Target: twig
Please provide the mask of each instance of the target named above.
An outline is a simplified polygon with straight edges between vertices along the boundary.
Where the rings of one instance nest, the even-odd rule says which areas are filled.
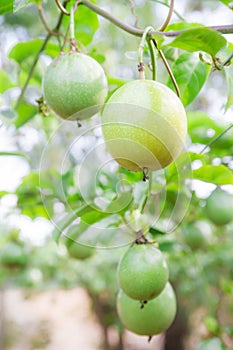
[[[131,10],[131,12],[133,16],[135,19],[134,27],[135,26],[137,29],[138,25],[138,21],[139,17],[136,15],[135,10],[135,4],[133,0],[128,0],[130,4]]]
[[[124,22],[113,16],[105,10],[97,6],[88,0],[81,0],[79,4],[85,6],[99,15],[105,18],[117,26],[130,34],[141,37],[143,34],[143,30],[134,27],[126,24]],[[212,29],[224,34],[232,34],[233,32],[233,25],[224,25],[220,26],[209,26],[206,28]],[[168,31],[170,32],[153,31],[152,30],[151,35],[156,34],[160,34],[169,37],[175,37],[184,32],[184,30],[180,30],[182,31]]]
[[[15,110],[18,107],[23,97],[25,92],[33,73],[39,59],[40,55],[44,50],[46,46],[52,35],[50,34],[52,33],[48,33],[40,49],[35,57],[31,67],[28,74],[27,78],[19,96],[17,100],[15,106]],[[65,13],[61,12],[56,25],[52,31],[55,32],[53,31],[57,32],[59,29],[61,25],[63,18],[64,14]],[[67,2],[66,0],[65,5]]]
[[[117,26],[130,34],[141,37],[143,34],[143,30],[135,28],[135,27],[125,24],[125,23],[112,15],[105,10],[97,6],[91,2],[87,0],[82,0],[81,2],[80,0],[80,5],[84,5],[85,6],[99,15],[105,18]]]
[[[223,62],[222,65],[224,66],[228,65],[233,57],[233,51],[230,56],[226,59],[227,60]]]
[[[70,26],[68,26],[65,34],[63,43],[61,49],[61,53],[63,53],[68,39],[68,37],[70,30]]]
[[[176,16],[182,21],[186,22],[186,19],[179,13],[174,9],[174,11],[173,11]],[[162,1],[156,0],[154,1],[160,4],[165,6],[170,7],[170,5]]]
[[[205,150],[209,147],[214,143],[217,141],[226,133],[233,127],[233,124],[232,124],[227,128],[225,130],[212,140],[206,145],[205,146],[200,153],[201,154],[203,154]]]
[[[47,32],[51,34],[51,36],[57,36],[55,37],[62,36],[63,36],[63,34],[56,32],[52,31],[49,27],[47,23],[44,15],[43,8],[41,2],[37,4],[38,9],[40,18]]]
[[[152,43],[153,42],[155,47],[156,47],[161,58],[164,64],[164,65],[166,68],[171,79],[176,91],[177,95],[179,98],[181,97],[179,88],[175,78],[169,65],[166,59],[166,58],[163,53],[162,50],[158,49],[156,40],[154,39],[152,39]]]
[[[70,14],[66,9],[61,3],[59,0],[55,0],[58,7],[61,11],[62,13],[68,16],[70,15]]]
[[[166,19],[164,23],[161,27],[159,31],[163,32],[166,28],[170,22],[174,9],[174,0],[171,0],[169,11],[169,12]]]

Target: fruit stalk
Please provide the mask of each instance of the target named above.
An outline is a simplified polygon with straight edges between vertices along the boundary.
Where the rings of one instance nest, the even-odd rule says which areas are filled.
[[[156,59],[156,55],[153,43],[151,39],[148,39],[148,45],[150,53],[151,61],[152,76],[152,80],[156,80],[157,78],[157,70]]]
[[[77,52],[77,49],[75,37],[75,30],[74,13],[74,7],[72,6],[70,10],[70,51],[73,52]]]
[[[145,78],[145,68],[143,60],[143,54],[147,37],[150,31],[153,30],[153,27],[149,26],[147,27],[146,27],[143,33],[140,43],[138,51],[138,62],[139,60],[138,66],[139,76],[140,80],[144,80]]]

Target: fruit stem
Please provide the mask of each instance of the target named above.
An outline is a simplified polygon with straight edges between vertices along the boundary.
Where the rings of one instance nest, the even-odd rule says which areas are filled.
[[[148,173],[149,171],[147,167],[143,167],[143,181],[146,182],[144,181],[149,180],[149,176]]]
[[[74,13],[74,6],[72,6],[70,10],[70,48],[71,52],[76,52],[77,50],[75,36],[75,30]]]
[[[157,70],[156,59],[156,55],[153,43],[151,39],[148,39],[148,45],[150,53],[151,61],[152,78],[152,80],[156,80],[157,78]]]
[[[146,27],[143,33],[140,43],[138,51],[138,62],[139,60],[138,66],[139,76],[140,80],[144,80],[145,78],[145,66],[143,60],[143,54],[147,37],[150,31],[153,30],[153,27],[149,26],[147,27]]]
[[[139,209],[140,213],[143,214],[145,207],[151,192],[151,186],[152,180],[151,176],[148,176],[148,174],[146,175],[149,181],[148,185],[147,192],[144,196],[143,201],[142,201],[140,206]]]

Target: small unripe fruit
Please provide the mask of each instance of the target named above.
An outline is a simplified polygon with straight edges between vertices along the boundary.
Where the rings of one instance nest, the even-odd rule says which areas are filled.
[[[85,232],[80,234],[78,225],[74,225],[69,228],[69,229],[65,238],[65,242],[68,252],[69,256],[75,259],[82,260],[84,260],[90,257],[94,254],[96,250],[94,246],[92,245],[93,243],[89,240],[85,239]]]
[[[183,227],[183,235],[184,241],[190,248],[194,250],[206,247],[210,241],[211,235],[211,228],[208,222],[199,220],[201,221],[192,222],[187,224]]]
[[[208,197],[208,198],[206,202],[206,212],[208,217],[211,221],[217,225],[221,226],[230,223],[233,219],[233,195],[226,192],[218,188]]]

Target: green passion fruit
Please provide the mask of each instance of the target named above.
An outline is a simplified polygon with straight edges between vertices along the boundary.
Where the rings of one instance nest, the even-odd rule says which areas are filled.
[[[85,238],[85,231],[84,233],[80,233],[78,229],[78,225],[74,225],[69,228],[69,229],[65,238],[65,245],[66,245],[69,256],[75,259],[82,260],[84,260],[90,257],[94,254],[96,249],[95,248],[90,240]]]
[[[223,225],[230,223],[233,219],[233,195],[224,191],[219,188],[215,189],[208,198],[206,202],[206,213],[209,219],[215,224],[220,226]]]
[[[98,62],[89,56],[78,52],[68,52],[57,57],[48,67],[45,73],[43,81],[43,86],[44,98],[48,105],[56,114],[64,119],[75,120],[80,120],[89,118],[98,112],[101,108],[107,95],[107,81],[104,71]]]
[[[124,326],[129,330],[139,335],[152,336],[160,333],[164,331],[169,328],[175,318],[177,306],[176,305],[176,298],[175,293],[172,287],[169,282],[168,282],[162,292],[155,298],[147,302],[142,309],[139,301],[134,300],[129,297],[121,290],[118,292],[117,299],[117,312],[120,319]]]
[[[120,288],[131,298],[134,299],[144,301],[152,299],[161,293],[165,286],[168,280],[168,267],[165,259],[160,250],[151,244],[148,243],[144,244],[135,244],[126,251],[119,263],[118,268],[118,280]]]
[[[102,114],[102,129],[104,138],[106,143],[106,147],[114,159],[122,166],[133,171],[143,171],[146,167],[150,172],[165,167],[175,160],[181,152],[184,147],[187,133],[187,122],[185,110],[180,100],[171,89],[164,85],[155,81],[149,80],[136,80],[125,84],[117,90],[109,99],[104,107]]]
[[[195,222],[191,222],[184,226],[183,231],[183,237],[184,241],[190,248],[194,250],[202,248],[205,248],[209,244],[211,236],[212,235],[211,228],[207,221],[200,220]]]

